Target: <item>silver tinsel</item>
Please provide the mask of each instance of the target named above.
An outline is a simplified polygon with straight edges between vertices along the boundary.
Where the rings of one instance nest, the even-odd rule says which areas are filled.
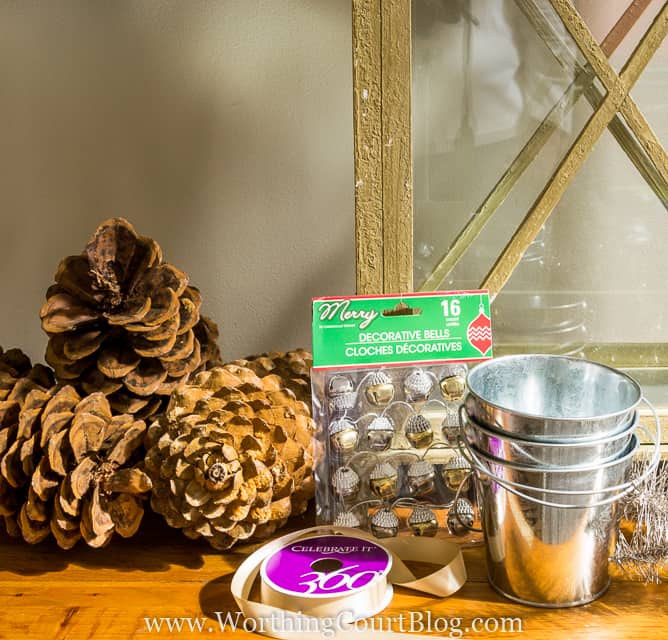
[[[634,529],[628,538],[620,531],[614,557],[614,561],[628,577],[648,583],[660,583],[668,580],[668,462],[663,460],[648,480],[622,500],[621,509],[622,520],[633,523]],[[642,458],[633,462],[632,477],[637,477],[646,469],[647,461]]]

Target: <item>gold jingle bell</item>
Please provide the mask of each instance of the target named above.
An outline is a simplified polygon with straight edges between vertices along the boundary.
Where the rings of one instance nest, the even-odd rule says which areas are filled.
[[[413,510],[408,519],[408,524],[415,536],[420,536],[431,537],[435,536],[438,530],[438,522],[435,514],[430,508],[425,505],[418,505]]]
[[[433,390],[434,382],[431,376],[421,369],[414,369],[404,380],[403,384],[405,396],[408,402],[414,402],[426,400]]]
[[[369,475],[369,484],[372,492],[380,498],[386,498],[390,499],[395,497],[397,493],[398,475],[396,470],[389,462],[380,462],[374,467]]]
[[[435,473],[434,466],[426,460],[421,459],[411,464],[407,470],[408,486],[412,495],[420,497],[427,495],[434,490],[434,486]]]
[[[394,396],[394,386],[389,376],[384,371],[376,371],[369,375],[365,389],[365,395],[369,403],[374,406],[385,406],[391,402]]]
[[[344,417],[335,420],[330,423],[328,430],[331,446],[337,451],[341,453],[350,453],[356,449],[359,441],[359,431],[357,426],[348,419]]]
[[[472,504],[467,499],[461,498],[448,510],[447,525],[451,534],[459,537],[467,534],[474,523],[474,509]]]
[[[374,536],[378,538],[385,538],[394,537],[397,535],[399,528],[399,520],[395,513],[390,508],[382,508],[375,513],[371,519],[371,530]]]
[[[334,413],[340,413],[351,409],[356,405],[357,395],[352,381],[348,376],[340,375],[335,375],[330,379],[328,387],[328,394],[330,406],[330,410]]]
[[[367,426],[367,438],[369,449],[373,451],[383,451],[390,447],[394,434],[394,423],[389,417],[383,416],[378,416]]]
[[[405,434],[407,439],[414,448],[423,448],[429,445],[433,439],[433,432],[431,424],[427,418],[420,414],[414,414],[408,418],[405,427]]]
[[[450,372],[449,374],[442,378],[439,384],[442,395],[446,400],[453,402],[461,401],[466,391],[466,369],[463,367],[457,367]]]
[[[343,511],[337,515],[334,521],[334,526],[343,527],[356,528],[361,527],[361,522],[359,518],[351,511]]]
[[[453,447],[457,446],[461,430],[459,414],[458,410],[454,407],[447,407],[445,417],[441,424],[441,428],[443,437],[449,446]]]
[[[442,467],[442,476],[444,483],[449,490],[453,492],[457,490],[462,482],[466,481],[462,487],[461,491],[465,493],[469,488],[469,481],[467,477],[471,470],[469,462],[462,455],[455,455]]]
[[[358,474],[349,466],[342,466],[336,470],[332,478],[332,485],[335,492],[340,498],[350,498],[356,496],[360,487],[360,479]]]

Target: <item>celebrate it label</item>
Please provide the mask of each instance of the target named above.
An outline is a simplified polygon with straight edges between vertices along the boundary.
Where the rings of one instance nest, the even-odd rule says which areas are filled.
[[[373,542],[346,536],[329,535],[304,539],[291,543],[268,558],[262,568],[262,578],[276,589],[288,593],[318,596],[342,594],[360,589],[366,586],[378,577],[389,572],[391,560],[387,551]]]

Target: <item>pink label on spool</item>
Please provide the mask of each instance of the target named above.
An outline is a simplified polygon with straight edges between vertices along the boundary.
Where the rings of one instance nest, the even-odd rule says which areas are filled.
[[[380,576],[388,572],[391,565],[391,558],[386,550],[372,542],[347,536],[328,535],[302,539],[291,543],[268,558],[262,568],[262,577],[277,589],[292,593],[322,596],[348,593],[364,587]]]

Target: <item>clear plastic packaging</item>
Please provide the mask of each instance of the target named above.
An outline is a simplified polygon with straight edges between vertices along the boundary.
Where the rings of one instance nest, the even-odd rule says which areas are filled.
[[[468,366],[492,356],[492,336],[489,296],[487,291],[460,291],[383,295],[315,298],[313,302],[313,364],[312,375],[313,415],[316,423],[317,451],[315,470],[318,523],[359,527],[381,538],[399,536],[430,536],[453,538],[467,545],[481,542],[481,533],[470,529],[478,526],[478,507],[470,466],[459,453],[458,440],[460,429],[459,410],[465,395]]]
[[[457,440],[460,429],[459,409],[465,393],[467,363],[457,362],[444,364],[328,369],[314,369],[312,375],[314,416],[317,426],[318,453],[315,471],[318,522],[358,527],[371,532],[379,538],[407,535],[453,538],[468,546],[482,541],[482,534],[469,528],[479,526],[477,498],[468,463],[459,453]]]

